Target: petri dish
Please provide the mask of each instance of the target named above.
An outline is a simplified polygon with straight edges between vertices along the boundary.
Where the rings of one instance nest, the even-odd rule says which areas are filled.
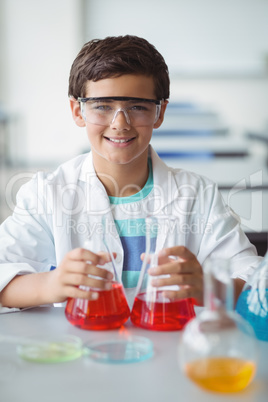
[[[145,337],[134,336],[126,338],[113,338],[106,340],[101,341],[99,340],[95,341],[91,341],[85,344],[84,345],[84,355],[96,361],[106,363],[129,363],[140,362],[148,359],[152,357],[154,352],[154,347],[152,341]]]
[[[17,345],[17,352],[20,357],[21,358],[28,361],[40,363],[56,363],[65,362],[80,358],[83,352],[83,346],[82,341],[79,337],[68,335],[62,336],[47,338],[41,339],[43,338],[35,339],[31,340],[30,337],[27,341]]]

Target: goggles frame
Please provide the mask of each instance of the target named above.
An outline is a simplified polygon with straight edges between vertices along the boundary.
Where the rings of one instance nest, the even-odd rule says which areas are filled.
[[[154,123],[158,120],[160,113],[162,102],[162,100],[158,100],[145,98],[132,97],[120,96],[109,96],[105,97],[78,97],[77,100],[80,104],[80,107],[84,120],[87,121],[83,110],[82,103],[84,104],[89,101],[97,101],[95,102],[102,101],[132,101],[137,102],[154,103],[156,106],[156,113]],[[134,126],[131,122],[130,119],[128,112],[126,108],[119,108],[117,109],[116,109],[113,117],[111,121],[108,125],[113,124],[119,112],[123,112],[126,120],[128,124]],[[107,125],[105,124],[99,124],[101,125]],[[92,123],[94,124],[98,124],[99,123]]]
[[[120,96],[109,96],[105,97],[86,97],[88,98],[82,97],[78,97],[77,100],[78,102],[82,102],[84,103],[88,101],[103,101],[107,100],[124,101],[130,101],[145,102],[154,103],[157,105],[161,105],[162,101],[162,100],[149,99],[145,98],[132,97]]]

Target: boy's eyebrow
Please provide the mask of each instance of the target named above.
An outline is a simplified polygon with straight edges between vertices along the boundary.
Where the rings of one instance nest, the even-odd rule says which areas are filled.
[[[110,96],[108,97],[92,97],[84,98],[78,97],[77,100],[78,102],[97,101],[115,101],[113,100],[120,101],[127,101],[142,102],[146,102],[158,104],[158,105],[161,104],[161,100],[150,99],[144,98],[131,97],[119,96]]]

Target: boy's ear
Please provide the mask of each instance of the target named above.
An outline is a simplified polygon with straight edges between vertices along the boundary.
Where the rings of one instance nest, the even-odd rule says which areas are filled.
[[[73,118],[76,124],[80,127],[85,127],[85,125],[86,125],[81,113],[80,104],[76,99],[72,98],[70,98],[70,105],[72,113]]]
[[[154,125],[153,128],[156,129],[160,127],[163,122],[164,118],[164,113],[165,115],[166,108],[169,102],[167,101],[169,100],[164,100],[164,101],[161,106],[160,114],[158,119]]]

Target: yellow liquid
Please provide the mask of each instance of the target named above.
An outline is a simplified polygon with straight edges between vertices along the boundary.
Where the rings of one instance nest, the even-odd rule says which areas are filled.
[[[226,393],[227,392],[236,392],[242,390],[250,383],[254,376],[256,371],[256,365],[253,361],[248,361],[236,358],[222,358],[206,358],[197,360],[187,364],[185,370],[187,376],[199,386],[207,390]]]

